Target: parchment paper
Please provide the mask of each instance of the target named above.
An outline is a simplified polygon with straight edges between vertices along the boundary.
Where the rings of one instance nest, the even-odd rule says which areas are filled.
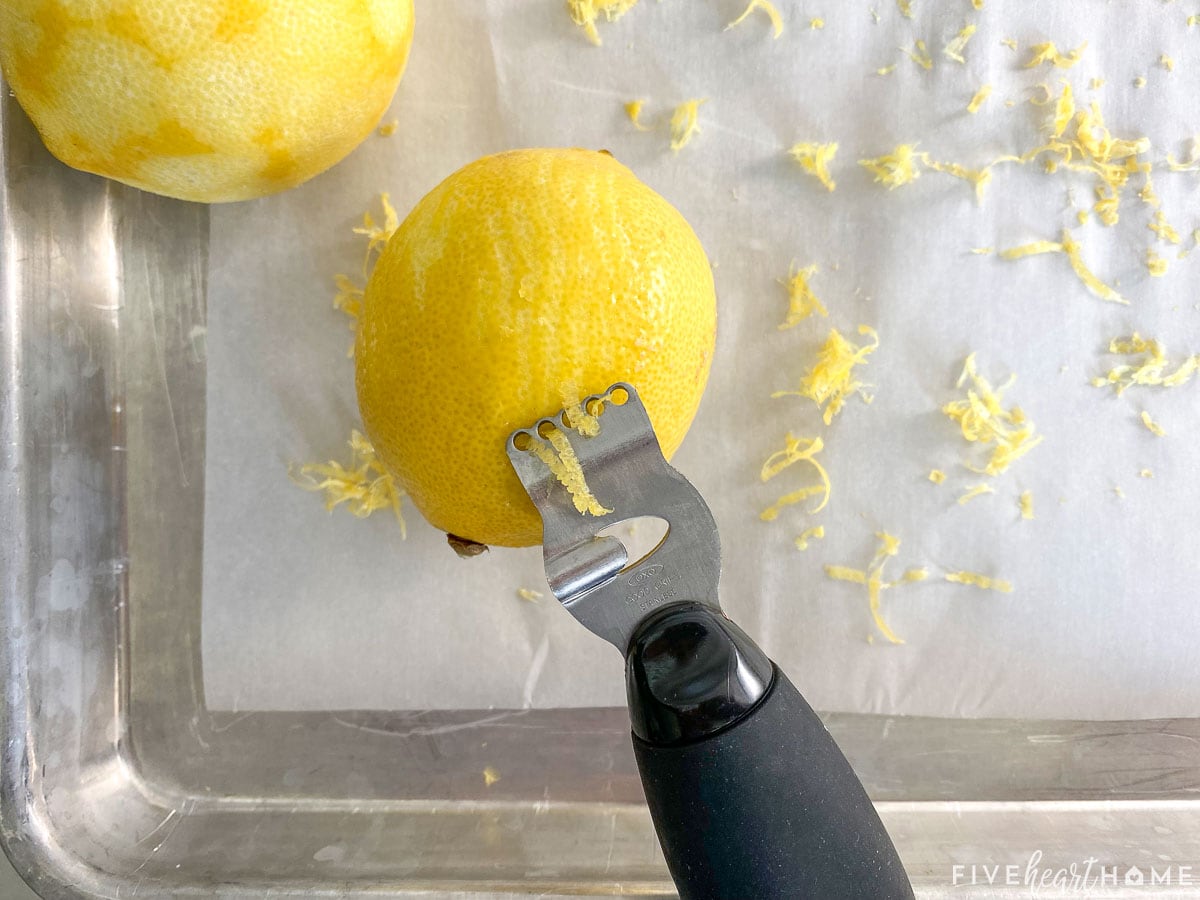
[[[210,707],[240,709],[556,707],[623,704],[622,660],[554,603],[518,600],[517,587],[545,589],[539,550],[498,550],[464,563],[410,506],[407,542],[387,514],[361,522],[294,487],[288,463],[346,457],[345,439],[358,423],[346,320],[330,308],[333,273],[357,271],[363,244],[349,230],[385,189],[402,215],[444,176],[480,155],[526,145],[606,147],[685,213],[713,261],[720,303],[718,350],[704,404],[675,463],[707,497],[723,534],[723,604],[821,709],[907,714],[1090,718],[1195,715],[1200,712],[1197,515],[1200,498],[1200,382],[1173,390],[1135,389],[1120,398],[1087,383],[1113,361],[1102,354],[1110,338],[1136,330],[1163,338],[1176,359],[1200,350],[1200,251],[1182,260],[1167,246],[1168,275],[1150,279],[1144,264],[1151,210],[1128,190],[1117,227],[1077,226],[1074,209],[1092,204],[1091,178],[1001,165],[981,205],[966,182],[934,172],[889,193],[854,162],[911,141],[938,158],[971,166],[1034,146],[1047,110],[1027,103],[1039,81],[1070,80],[1081,103],[1097,99],[1115,135],[1149,135],[1158,161],[1200,130],[1200,30],[1184,25],[1195,4],[1078,1],[1052,4],[915,0],[911,21],[887,0],[859,3],[776,0],[787,30],[775,41],[761,13],[725,33],[742,0],[644,1],[617,24],[600,24],[604,47],[590,47],[557,0],[421,1],[410,67],[387,117],[401,123],[393,137],[373,137],[335,170],[286,195],[212,209],[204,620],[205,687]],[[981,479],[961,466],[969,448],[939,407],[962,393],[953,384],[968,351],[995,383],[1020,373],[1010,395],[1038,426],[1046,441],[993,483],[996,493],[959,506],[955,499]],[[795,386],[831,326],[851,333],[860,322],[877,328],[883,343],[865,371],[875,403],[852,400],[828,428],[811,401],[769,395]],[[788,432],[824,438],[834,498],[816,518],[795,507],[768,525],[757,514],[779,494],[803,483],[799,468],[763,486],[757,470]],[[872,628],[864,588],[827,579],[825,563],[865,567],[882,529],[904,540],[888,574],[927,564],[936,577],[885,593],[884,613],[906,644],[892,647]],[[1133,301],[1125,308],[1091,297],[1059,254],[1008,262],[969,251],[1053,238],[1071,225],[1092,268]],[[830,312],[784,332],[784,277],[792,263],[821,266],[812,284]],[[1200,180],[1195,173],[1155,173],[1165,215],[1183,234],[1200,225]],[[839,141],[833,194],[797,169],[784,152],[795,140]],[[666,119],[676,103],[701,96],[701,132],[677,155],[667,149]],[[1032,43],[1051,40],[1064,50],[1089,42],[1073,69],[1022,69]],[[942,582],[940,572],[963,568],[1012,580],[1010,596]],[[967,22],[979,26],[960,66],[940,49]],[[925,39],[935,63],[927,72],[898,51]],[[632,128],[621,104],[644,97],[647,134]],[[829,536],[798,553],[792,537],[818,523]],[[982,83],[995,91],[977,116],[964,109]],[[1037,520],[1021,521],[1016,497],[1033,491]],[[1137,421],[1144,408],[1169,431],[1160,440]],[[926,480],[933,466],[950,475],[942,487]]]

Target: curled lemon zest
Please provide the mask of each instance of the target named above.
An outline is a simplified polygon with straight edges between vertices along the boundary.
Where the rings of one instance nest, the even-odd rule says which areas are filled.
[[[1012,260],[1047,253],[1064,253],[1077,277],[1092,293],[1106,301],[1124,304],[1129,302],[1116,291],[1098,278],[1087,267],[1082,258],[1080,245],[1072,237],[1069,231],[1064,229],[1061,242],[1042,240],[1004,250],[1000,253],[1001,259]]]
[[[396,211],[390,202],[390,195],[384,191],[379,197],[384,214],[384,220],[382,224],[377,224],[369,211],[363,213],[362,225],[352,228],[353,233],[365,236],[367,240],[367,246],[363,266],[364,276],[368,273],[371,261],[374,255],[380,252],[400,225]]]
[[[1013,585],[1007,580],[992,578],[978,573],[967,571],[948,572],[944,577],[947,582],[973,586],[986,590],[992,590],[1003,593],[1012,593]]]
[[[805,529],[794,541],[796,548],[802,552],[808,549],[810,540],[824,539],[825,535],[825,530],[823,524]]]
[[[616,21],[634,6],[639,0],[567,0],[567,8],[574,23],[583,29],[590,42],[598,47],[603,44],[596,27],[596,22],[602,13],[609,22]]]
[[[827,471],[815,456],[823,450],[823,441],[819,436],[811,439],[797,438],[790,433],[785,436],[785,447],[771,454],[764,463],[760,471],[760,479],[764,484],[795,463],[803,462],[813,467],[821,481],[821,485],[807,487],[786,494],[759,515],[763,521],[773,521],[783,508],[819,494],[823,495],[819,504],[810,511],[813,515],[821,511],[828,503],[831,493],[831,482]]]
[[[1036,44],[1031,47],[1032,56],[1025,64],[1025,68],[1033,68],[1043,63],[1049,62],[1057,68],[1071,68],[1080,61],[1083,52],[1087,46],[1086,41],[1078,47],[1064,54],[1059,51],[1053,41]]]
[[[1098,387],[1113,385],[1118,396],[1132,386],[1155,386],[1171,388],[1187,383],[1200,368],[1200,354],[1183,359],[1172,371],[1164,346],[1154,338],[1146,339],[1135,331],[1129,338],[1115,338],[1110,342],[1108,350],[1110,354],[1135,357],[1132,361],[1115,366],[1104,375],[1093,379],[1092,384]]]
[[[785,321],[778,326],[778,330],[785,330],[793,327],[814,314],[827,317],[827,309],[813,291],[808,280],[818,272],[818,267],[814,264],[798,270],[793,267],[785,283],[789,298],[789,307]]]
[[[1167,168],[1172,171],[1200,171],[1200,137],[1191,139],[1189,156],[1185,159],[1177,160],[1170,154],[1167,155],[1165,163]]]
[[[823,407],[823,421],[827,426],[839,412],[847,399],[856,394],[868,398],[863,389],[866,385],[856,379],[854,370],[857,366],[866,364],[867,357],[879,347],[879,336],[870,326],[860,325],[857,333],[871,337],[871,344],[857,345],[843,337],[836,329],[831,329],[830,333],[818,354],[817,362],[806,372],[796,390],[774,392],[771,397],[798,396],[813,400],[819,407]]]
[[[874,158],[857,160],[859,165],[871,172],[876,182],[883,184],[890,190],[910,183],[919,177],[920,171],[916,164],[920,157],[915,152],[915,145],[899,144],[890,153]]]
[[[334,460],[323,463],[310,463],[299,466],[292,474],[293,482],[303,489],[324,494],[326,509],[330,511],[344,503],[353,515],[359,518],[365,518],[382,509],[391,509],[399,524],[402,537],[406,537],[406,525],[401,509],[404,492],[396,486],[392,476],[379,460],[370,441],[357,430],[353,430],[349,442],[352,457],[348,466]]]
[[[976,114],[983,104],[990,96],[993,89],[991,84],[983,84],[972,97],[967,106],[967,111],[971,114]]]
[[[943,54],[948,58],[961,64],[965,64],[963,53],[968,43],[977,30],[975,25],[967,24],[958,33],[943,49]]]
[[[783,34],[783,21],[776,7],[768,0],[752,0],[741,14],[724,28],[726,31],[739,25],[749,17],[754,10],[761,10],[769,18],[773,31],[773,35],[776,39]]]
[[[964,494],[958,498],[957,503],[960,505],[964,505],[973,499],[984,494],[995,494],[994,488],[987,484],[981,483],[971,488]]]
[[[793,145],[788,152],[806,173],[810,174],[817,178],[826,189],[831,192],[835,190],[836,184],[830,174],[828,166],[833,161],[838,149],[838,144],[834,142],[827,143],[805,142],[800,142]]]
[[[699,132],[698,113],[699,106],[707,102],[706,98],[689,99],[677,106],[673,112],[670,122],[670,128],[671,138],[670,147],[672,151],[677,152],[689,143],[693,136]]]
[[[867,585],[869,609],[876,627],[887,640],[894,644],[904,644],[903,640],[896,635],[882,616],[881,597],[883,590],[893,587],[894,583],[886,583],[883,579],[883,571],[888,559],[898,554],[900,543],[899,539],[885,532],[878,532],[876,536],[880,541],[880,545],[866,570],[855,569],[843,566],[825,565],[826,575],[832,579]]]
[[[966,398],[949,402],[942,406],[942,412],[959,425],[962,435],[967,441],[992,447],[989,458],[984,468],[968,467],[973,471],[991,476],[999,475],[1008,469],[1011,464],[1025,455],[1041,442],[1034,425],[1019,407],[1004,408],[1004,394],[1016,378],[996,389],[977,371],[975,357],[973,352],[967,358],[957,386],[961,387],[969,381],[970,385]],[[965,502],[983,491],[978,491],[959,501]]]

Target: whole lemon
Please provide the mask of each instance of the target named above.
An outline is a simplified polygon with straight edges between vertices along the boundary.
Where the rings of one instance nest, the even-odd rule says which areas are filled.
[[[0,5],[0,68],[51,152],[68,165],[164,195],[203,202],[231,201],[261,196],[295,186],[340,161],[371,132],[387,108],[403,72],[411,42],[413,22],[412,0],[5,0]]]
[[[635,385],[668,457],[680,446],[701,399],[715,346],[716,304],[711,268],[699,240],[680,213],[607,153],[573,149],[528,149],[482,158],[451,175],[420,201],[388,241],[369,279],[355,347],[357,394],[365,428],[381,460],[434,527],[488,545],[525,546],[541,542],[541,520],[507,460],[505,439],[512,431],[622,380]]]

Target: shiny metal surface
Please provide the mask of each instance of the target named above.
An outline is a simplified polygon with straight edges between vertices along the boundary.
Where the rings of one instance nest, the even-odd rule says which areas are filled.
[[[150,196],[65,169],[49,157],[7,92],[0,101],[0,579],[2,592],[3,743],[0,758],[0,839],[18,869],[45,898],[231,898],[672,896],[630,752],[627,710],[346,711],[341,713],[209,712],[204,703],[199,646],[204,462],[206,209]],[[1200,863],[1200,721],[1076,722],[959,721],[832,715],[826,721],[877,802],[921,897],[1029,896],[1022,887],[952,886],[952,865],[1024,864],[1035,849],[1063,865],[1092,856],[1107,864]],[[1198,888],[1146,886],[1092,891],[1090,896],[1196,897]],[[486,789],[480,772],[490,765],[502,779]]]
[[[625,654],[638,624],[651,612],[669,603],[684,601],[704,603],[719,611],[717,591],[720,568],[720,538],[712,514],[697,489],[665,461],[649,419],[633,385],[613,384],[605,393],[584,398],[582,408],[598,410],[599,432],[587,437],[571,426],[565,411],[513,432],[506,443],[509,459],[543,519],[543,556],[548,583],[555,596],[580,623]],[[580,515],[571,495],[539,457],[520,444],[538,442],[550,450],[538,433],[547,428],[557,430],[570,444],[594,496],[611,511],[601,515]],[[630,561],[620,540],[598,534],[626,521],[650,516],[667,521],[667,535],[648,556]],[[627,397],[622,404],[608,398],[620,391]]]

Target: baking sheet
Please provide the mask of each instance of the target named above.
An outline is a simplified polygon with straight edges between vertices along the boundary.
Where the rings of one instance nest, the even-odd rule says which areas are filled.
[[[1037,82],[1069,79],[1081,101],[1097,99],[1115,135],[1149,135],[1158,160],[1200,130],[1200,29],[1185,26],[1195,4],[1075,2],[1048,5],[914,1],[910,20],[890,2],[863,3],[778,2],[786,32],[776,41],[760,12],[726,33],[742,2],[643,2],[618,23],[600,25],[604,47],[590,47],[556,0],[439,0],[420,4],[410,67],[387,117],[401,123],[393,137],[373,137],[335,170],[285,195],[212,209],[208,347],[209,376],[203,645],[207,704],[222,709],[558,707],[623,704],[622,660],[554,603],[518,600],[517,587],[545,589],[538,550],[500,550],[462,562],[410,507],[407,541],[387,514],[360,522],[291,484],[288,463],[345,457],[345,439],[358,424],[346,321],[330,308],[333,273],[356,271],[363,246],[349,230],[384,189],[402,214],[445,175],[480,155],[520,146],[571,145],[609,149],[685,214],[711,255],[720,302],[718,350],[702,409],[675,463],[706,495],[723,534],[723,604],[821,709],[905,714],[1087,718],[1195,715],[1200,707],[1200,615],[1196,615],[1200,432],[1196,382],[1171,391],[1135,388],[1119,399],[1087,382],[1106,367],[1108,340],[1136,329],[1163,339],[1177,358],[1200,349],[1199,251],[1183,261],[1168,247],[1169,274],[1152,280],[1143,266],[1151,211],[1128,190],[1117,227],[1076,226],[1074,206],[1091,205],[1091,178],[1003,165],[980,205],[965,182],[932,172],[890,193],[853,162],[911,141],[938,158],[973,166],[1036,145],[1046,110],[1027,103]],[[962,467],[968,447],[938,407],[961,394],[953,384],[968,351],[995,382],[1020,373],[1011,394],[1045,435],[1044,443],[992,483],[997,492],[958,506],[956,498],[980,479]],[[830,326],[850,332],[861,323],[877,328],[882,342],[866,370],[875,402],[852,401],[828,428],[810,401],[769,395],[795,385]],[[1009,596],[933,580],[886,592],[883,611],[905,644],[893,647],[873,631],[863,587],[827,579],[825,563],[865,567],[884,529],[904,541],[890,568],[972,569],[1013,581]],[[768,525],[757,512],[800,480],[799,471],[762,486],[757,469],[788,432],[824,438],[834,498],[816,518],[795,507]],[[969,251],[1055,238],[1072,225],[1093,268],[1133,301],[1128,308],[1102,302],[1083,289],[1061,254],[1008,262]],[[779,332],[788,302],[779,281],[793,264],[821,266],[812,284],[831,314]],[[1195,173],[1155,173],[1166,217],[1184,234],[1200,225],[1200,180]],[[784,152],[795,140],[839,141],[833,194],[799,171]],[[702,96],[701,131],[678,155],[668,151],[665,121],[675,103]],[[1022,68],[1033,42],[1088,47],[1074,69]],[[967,22],[979,26],[960,66],[939,50]],[[923,38],[936,60],[927,72],[899,52]],[[647,134],[631,127],[621,104],[644,97]],[[822,523],[828,538],[799,553],[792,537]],[[976,117],[964,107],[982,83],[995,91]],[[1020,520],[1016,497],[1033,491],[1037,520]],[[1144,408],[1170,432],[1159,440],[1137,422]],[[950,475],[941,487],[925,478],[934,466]]]

